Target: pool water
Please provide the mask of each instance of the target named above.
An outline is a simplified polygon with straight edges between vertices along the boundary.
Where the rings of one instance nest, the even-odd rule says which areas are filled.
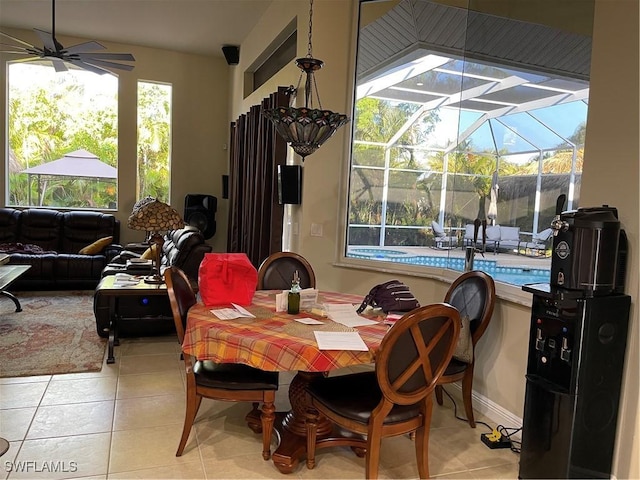
[[[439,268],[447,268],[458,271],[464,271],[464,258],[417,255],[397,250],[388,250],[377,248],[362,248],[350,248],[346,256],[350,258],[369,259],[414,265],[429,266]],[[476,259],[474,261],[474,268],[488,273],[497,281],[519,286],[530,283],[548,283],[550,278],[550,270],[546,269],[512,266],[507,267],[498,265],[496,260]]]

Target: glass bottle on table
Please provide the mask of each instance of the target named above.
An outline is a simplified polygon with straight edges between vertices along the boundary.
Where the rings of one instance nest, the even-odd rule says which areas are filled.
[[[296,270],[293,277],[292,281],[292,285],[290,290],[288,294],[288,305],[287,312],[290,314],[298,314],[300,306],[300,281],[298,271]]]

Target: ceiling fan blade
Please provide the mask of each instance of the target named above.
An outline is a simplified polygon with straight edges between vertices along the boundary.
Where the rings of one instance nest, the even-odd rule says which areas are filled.
[[[85,56],[81,60],[82,63],[88,64],[99,67],[103,67],[107,69],[117,69],[129,71],[133,70],[134,66],[132,65],[121,64],[113,62],[106,61]]]
[[[100,75],[104,75],[106,73],[111,73],[109,70],[92,65],[79,60],[68,60],[68,62],[78,67],[83,69]]]
[[[61,73],[59,72],[64,72],[68,71],[68,69],[64,61],[61,60],[56,58],[52,58],[51,61],[56,72]]]
[[[59,50],[56,44],[55,38],[54,38],[53,34],[45,31],[34,28],[33,30],[36,32],[43,43],[45,48],[51,51],[56,52]]]
[[[107,48],[98,42],[94,41],[89,41],[69,47],[64,49],[64,52],[72,54],[75,53],[88,52],[98,50],[103,50]]]
[[[0,35],[4,36],[18,43],[27,47],[34,48],[38,48],[33,45],[10,35],[6,33],[0,32]]]
[[[87,59],[98,59],[120,61],[135,61],[135,57],[131,54],[125,53],[113,53],[105,52],[103,53],[78,53],[77,56],[79,56],[81,60]]]

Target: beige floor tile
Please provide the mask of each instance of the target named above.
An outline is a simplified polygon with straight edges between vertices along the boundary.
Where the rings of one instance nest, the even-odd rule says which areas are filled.
[[[172,336],[134,338],[124,338],[120,339],[120,345],[117,349],[117,357],[149,355],[180,353],[180,347],[176,335]]]
[[[211,460],[222,460],[241,455],[253,454],[261,459],[262,445],[262,438],[260,434],[255,434],[246,424],[244,417],[249,410],[246,404],[234,404],[233,406],[217,415],[213,415],[195,423],[194,427],[202,457]]]
[[[86,477],[106,474],[109,455],[110,433],[99,433],[84,435],[31,440],[25,440],[16,459],[16,464],[22,461],[22,465],[29,468],[22,471],[11,472],[10,479],[60,479],[78,477]]]
[[[89,372],[75,373],[55,375],[55,380],[72,380],[92,378],[101,377],[117,377],[119,373],[119,365],[116,363],[112,364],[108,364],[104,361],[101,370],[97,372]]]
[[[118,473],[149,468],[169,466],[191,463],[200,459],[197,449],[186,449],[181,457],[175,457],[176,451],[182,431],[182,424],[176,424],[163,426],[130,430],[125,430],[113,432],[112,436],[111,455],[109,463],[109,473]]]
[[[141,374],[163,372],[171,372],[176,371],[185,364],[181,361],[177,353],[173,352],[168,354],[163,354],[128,356],[123,356],[120,360],[120,375]]]
[[[4,410],[0,410],[0,432],[3,438],[11,442],[24,439],[36,411],[36,407],[30,407],[26,408],[19,408]]]
[[[282,474],[277,470],[272,461],[268,460],[263,460],[261,455],[247,454],[221,460],[218,459],[214,460],[204,457],[203,461],[206,479],[277,479],[281,478],[285,480],[289,477]]]
[[[64,404],[114,400],[116,391],[117,382],[117,378],[111,376],[75,379],[59,379],[54,376],[49,385],[45,393],[42,401],[42,405],[57,405]]]
[[[44,375],[40,376],[36,376],[14,377],[0,378],[0,384],[31,383],[40,382],[48,382],[52,377],[52,375]]]
[[[163,372],[147,374],[131,375],[119,376],[116,398],[120,399],[164,395],[175,395],[180,394],[184,395],[185,387],[180,373],[177,369],[170,372]]]
[[[517,479],[519,472],[519,464],[518,462],[475,470],[467,471],[468,478],[481,480],[482,479]]]
[[[165,395],[146,397],[140,397],[116,400],[115,405],[115,412],[113,424],[113,430],[121,430],[142,428],[173,424],[183,424],[186,407],[186,399],[184,394],[179,394],[175,395]]]
[[[308,479],[340,478],[343,479],[363,479],[365,475],[365,459],[358,457],[349,447],[333,447],[329,448],[317,450],[315,459],[316,463],[315,467],[311,470],[307,468],[305,459],[301,459],[297,469],[293,471],[299,478]],[[383,474],[379,478],[386,478]]]
[[[109,473],[109,480],[123,480],[146,479],[152,480],[163,479],[174,479],[176,480],[189,479],[193,480],[198,479],[206,479],[202,463],[198,458],[198,461],[177,465],[148,468],[139,470],[116,473]]]
[[[16,383],[0,384],[0,409],[21,408],[39,406],[49,382],[33,382],[31,383]]]
[[[113,424],[114,400],[106,401],[44,406],[39,407],[28,432],[27,439],[31,439],[78,435],[94,433],[110,432]]]

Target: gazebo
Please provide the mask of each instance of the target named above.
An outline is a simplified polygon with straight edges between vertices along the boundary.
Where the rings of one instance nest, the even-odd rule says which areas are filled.
[[[55,176],[64,177],[71,177],[94,178],[98,180],[116,181],[117,177],[117,169],[101,161],[95,154],[83,149],[78,150],[65,154],[62,158],[23,170],[21,173],[25,173],[28,175],[29,195],[29,204],[32,204],[31,199],[31,176],[36,175],[38,184],[38,205],[41,206],[47,186],[47,182],[46,177],[51,177]],[[44,184],[41,186],[41,177],[45,177]]]

